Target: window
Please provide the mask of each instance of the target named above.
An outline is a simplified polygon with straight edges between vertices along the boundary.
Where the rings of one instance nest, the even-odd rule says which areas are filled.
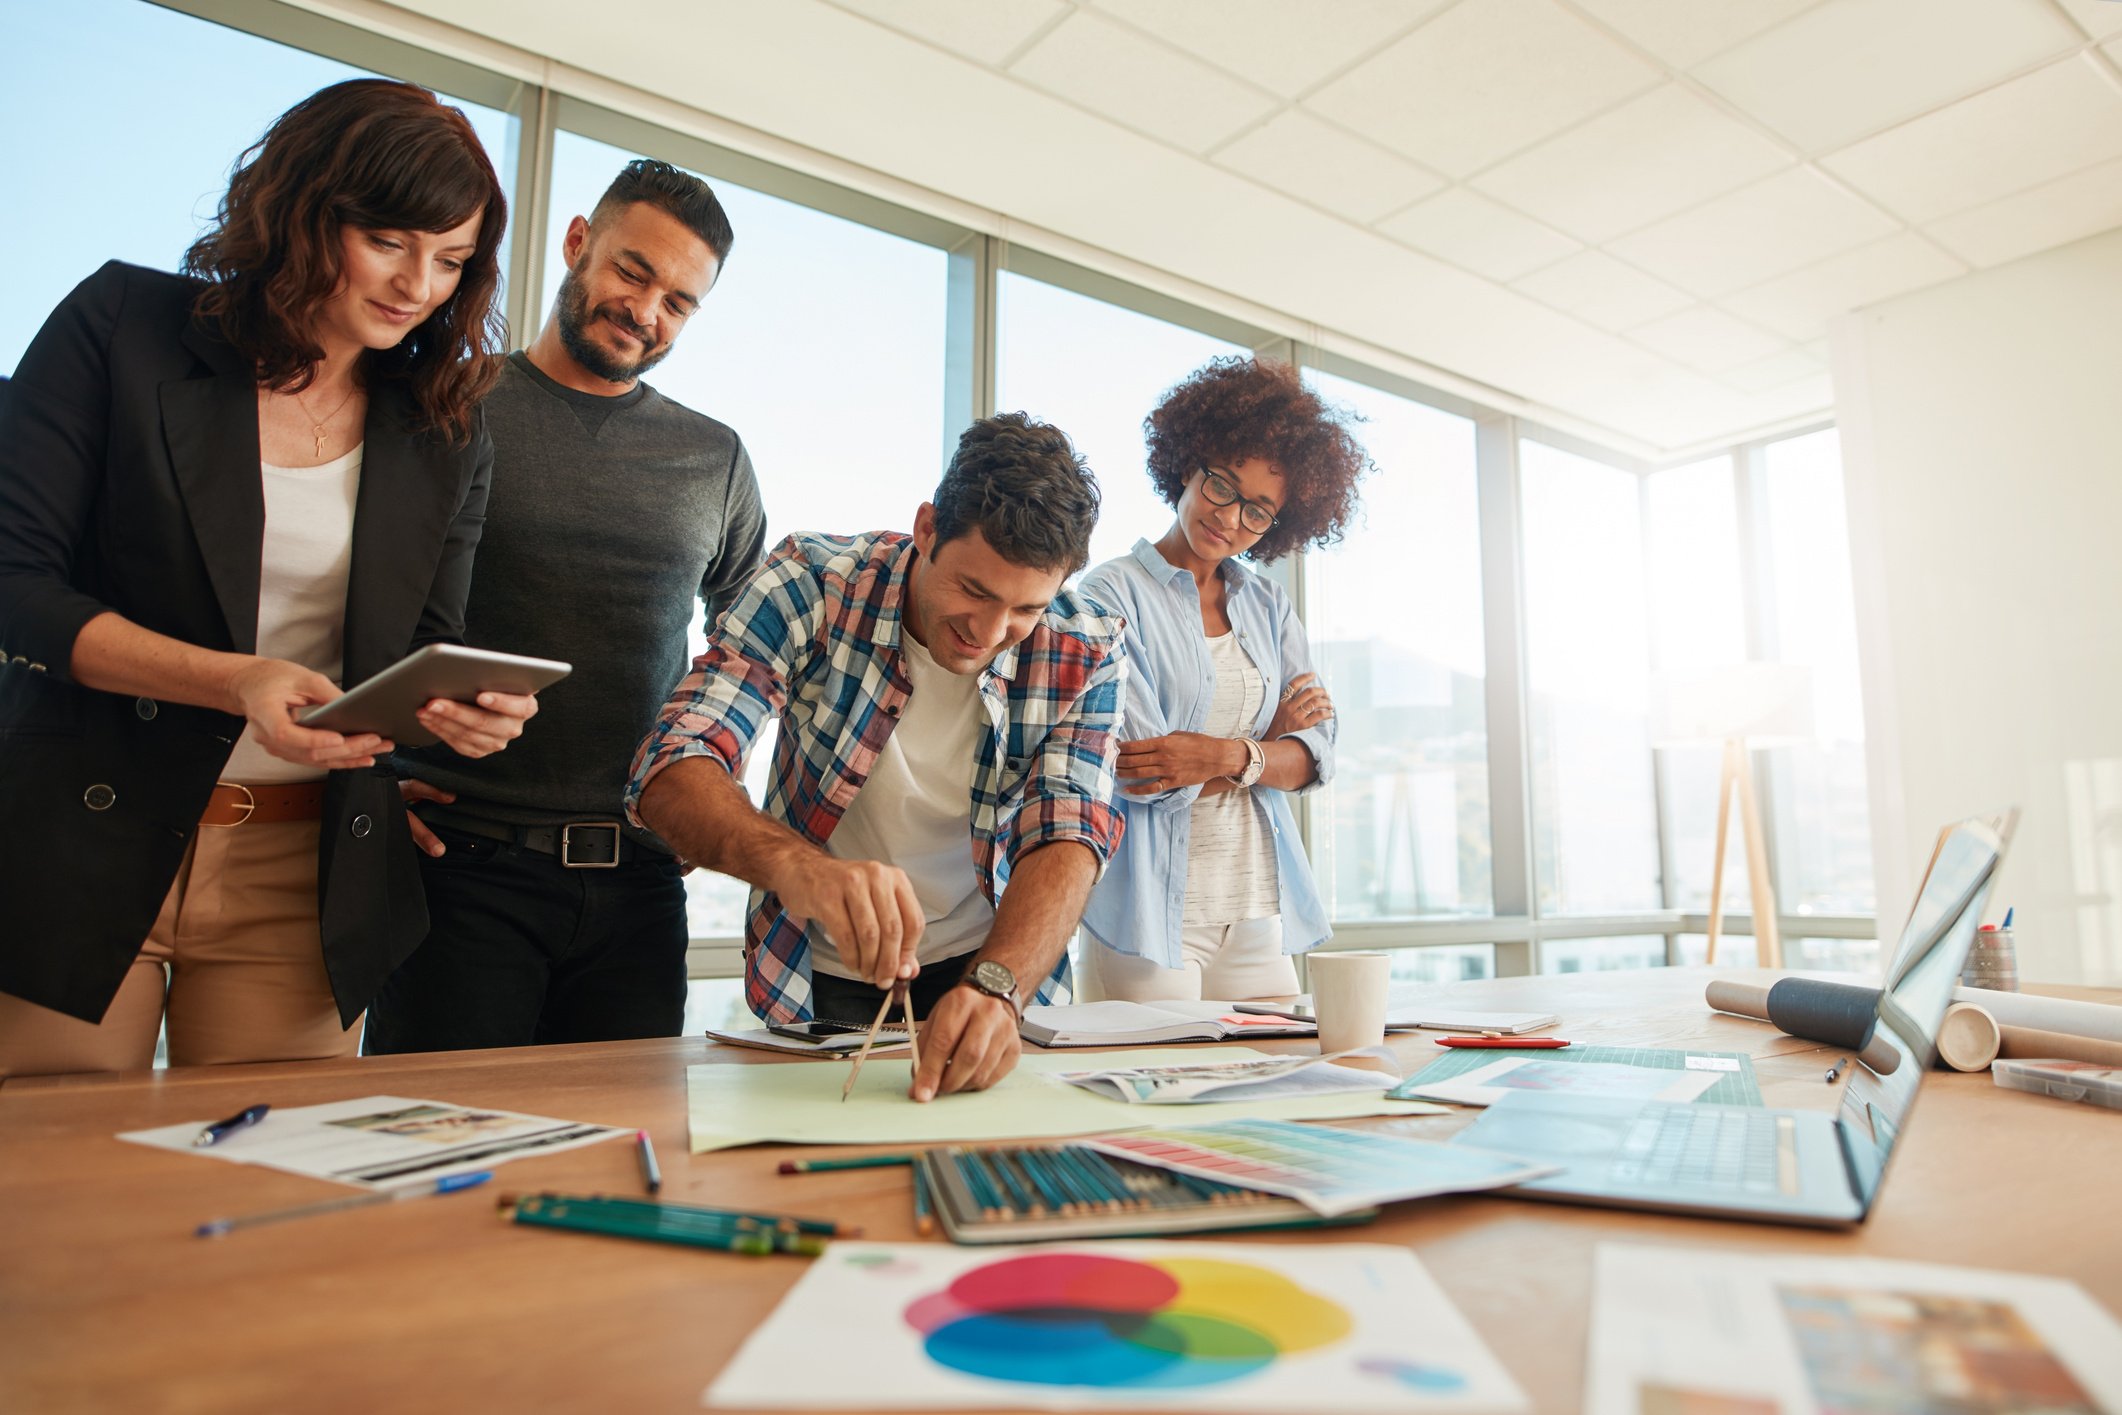
[[[1667,961],[1664,935],[1651,935],[1556,940],[1543,943],[1539,951],[1541,972],[1551,974],[1647,968],[1661,966]]]
[[[1875,907],[1854,602],[1838,436],[1830,429],[1767,445],[1764,458],[1776,647],[1781,660],[1812,667],[1816,741],[1769,752],[1781,907],[1786,913],[1868,915]]]
[[[792,531],[907,530],[940,476],[947,454],[944,424],[947,254],[942,250],[704,174],[728,213],[736,238],[726,269],[665,362],[645,376],[661,393],[736,428],[753,458],[768,519],[768,547]],[[613,177],[638,154],[565,129],[556,134],[540,320],[544,319],[564,273],[562,243],[571,217],[588,214]],[[696,937],[742,935],[749,888],[726,876],[696,870],[687,877],[690,928]],[[754,746],[746,781],[754,802],[763,802],[773,744],[769,734]],[[695,654],[704,647],[703,615],[697,608],[690,641]]]
[[[1646,476],[1644,487],[1654,662],[1664,672],[1738,663],[1747,658],[1740,566],[1741,562],[1732,458],[1722,456]],[[1688,744],[1660,747],[1660,778],[1669,850],[1668,906],[1705,913],[1710,905],[1722,757],[1720,744]],[[1726,906],[1744,914],[1751,910],[1746,858],[1734,801],[1722,884]]]
[[[1552,916],[1636,911],[1660,908],[1656,821],[1647,718],[1649,664],[1640,484],[1636,475],[1527,439],[1521,447],[1533,848],[1538,913]]]
[[[1493,944],[1399,948],[1392,953],[1391,981],[1395,983],[1415,982],[1432,983],[1464,981],[1491,977],[1495,974]]]
[[[1363,515],[1341,545],[1304,555],[1304,609],[1318,671],[1331,690],[1339,720],[1335,780],[1312,798],[1312,856],[1331,916],[1340,921],[1492,913],[1483,626],[1474,423],[1470,420],[1328,373],[1308,369],[1305,377],[1323,397],[1364,417],[1356,431],[1378,468],[1362,485]]]
[[[1173,511],[1152,489],[1144,463],[1143,421],[1167,390],[1214,356],[1247,353],[1246,349],[1202,333],[1007,270],[999,278],[997,408],[1023,412],[1065,430],[1098,478],[1102,506],[1091,546],[1090,565],[1128,554],[1139,539],[1156,540],[1173,522]]]
[[[0,304],[0,374],[10,375],[44,319],[73,287],[109,258],[174,272],[190,244],[213,218],[234,162],[284,110],[317,90],[368,71],[137,0],[72,0],[66,5],[9,6],[0,51],[0,128],[11,134],[6,185],[10,213],[64,212],[64,221],[15,219],[0,227],[0,263],[8,272],[8,295]],[[469,117],[508,191],[514,178],[508,113],[445,95]],[[241,83],[202,83],[204,74],[241,75]]]

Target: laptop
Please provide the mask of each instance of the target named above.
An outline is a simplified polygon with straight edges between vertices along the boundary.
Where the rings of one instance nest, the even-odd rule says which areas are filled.
[[[1886,1075],[1853,1058],[1838,1111],[1664,1103],[1515,1091],[1492,1105],[1456,1141],[1530,1161],[1561,1166],[1560,1173],[1499,1192],[1540,1199],[1833,1227],[1860,1224],[1875,1202],[1891,1155],[1935,1054],[1935,1041],[2017,817],[2013,812],[1997,822],[1970,819],[1944,833],[1894,957],[1876,1012],[1876,1032],[1900,1059]]]

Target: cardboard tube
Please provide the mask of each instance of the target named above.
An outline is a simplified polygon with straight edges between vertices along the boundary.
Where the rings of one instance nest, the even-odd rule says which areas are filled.
[[[2122,1067],[2122,1043],[2026,1028],[2003,1026],[2000,1030],[2000,1055],[2012,1059],[2059,1059]]]
[[[1982,1008],[1973,1004],[1955,1003],[1949,1007],[1940,1026],[1937,1039],[1937,1051],[1940,1062],[1962,1073],[1986,1070],[1999,1053],[2001,1039],[1999,1027],[1994,1017]]]
[[[1712,1009],[1763,1020],[1768,1020],[1767,997],[1769,990],[1767,986],[1720,979],[1708,983],[1706,990],[1706,1001]]]

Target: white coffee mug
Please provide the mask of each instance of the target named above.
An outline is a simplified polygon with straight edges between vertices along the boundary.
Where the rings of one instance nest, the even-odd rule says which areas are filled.
[[[1376,952],[1316,952],[1307,958],[1307,972],[1322,1054],[1383,1044],[1391,969],[1391,956]]]

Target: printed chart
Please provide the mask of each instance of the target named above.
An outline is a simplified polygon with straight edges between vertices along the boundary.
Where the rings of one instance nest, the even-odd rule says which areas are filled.
[[[1367,1244],[1265,1245],[1143,1242],[1001,1246],[976,1251],[933,1245],[836,1243],[809,1270],[706,1393],[707,1405],[745,1409],[1109,1409],[1115,1407],[1202,1411],[1507,1412],[1524,1409],[1522,1394],[1409,1250]]]

